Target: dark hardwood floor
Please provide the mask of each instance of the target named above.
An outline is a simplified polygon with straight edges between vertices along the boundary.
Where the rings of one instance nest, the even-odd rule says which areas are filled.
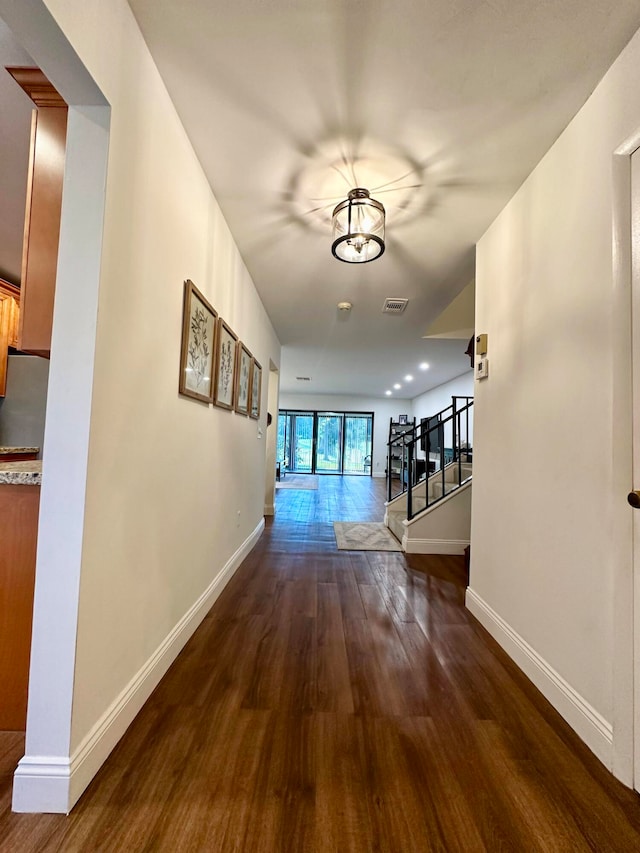
[[[384,481],[361,478],[321,477],[318,491],[279,490],[276,515],[253,550],[69,817],[17,815],[10,813],[11,775],[24,747],[20,735],[0,735],[0,851],[204,851],[272,853],[425,853],[429,851],[594,851],[640,851],[640,798],[614,780],[464,608],[464,567],[462,557],[406,557],[400,553],[336,551],[332,520],[381,520]]]

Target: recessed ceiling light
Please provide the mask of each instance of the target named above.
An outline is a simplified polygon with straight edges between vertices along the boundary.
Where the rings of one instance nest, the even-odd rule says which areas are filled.
[[[400,383],[395,383],[393,387],[395,390],[399,390],[402,387]]]
[[[390,396],[392,395],[392,391],[390,390],[386,390],[385,393],[386,396]]]
[[[413,376],[409,374],[404,377],[405,381],[409,382],[413,381]]]
[[[429,364],[425,362],[422,362],[419,366],[420,370],[425,370],[429,369]]]

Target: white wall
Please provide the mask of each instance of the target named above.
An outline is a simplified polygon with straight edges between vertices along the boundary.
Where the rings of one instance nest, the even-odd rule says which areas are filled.
[[[413,413],[416,418],[416,423],[419,424],[421,419],[430,417],[452,405],[452,396],[459,396],[474,397],[474,379],[473,370],[469,368],[467,372],[413,399]],[[473,408],[470,408],[468,417],[469,435],[473,436]],[[450,428],[447,428],[445,436],[445,446],[451,446]],[[463,428],[466,432],[467,421],[465,416]]]
[[[111,105],[104,227],[92,388],[85,390],[91,403],[88,460],[63,444],[58,426],[68,414],[61,391],[54,402],[58,422],[49,429],[50,466],[45,458],[43,494],[48,476],[52,492],[59,449],[87,478],[79,582],[58,583],[57,598],[65,597],[57,621],[45,594],[55,569],[51,558],[39,552],[27,750],[38,753],[25,759],[18,807],[29,809],[41,798],[50,810],[65,810],[42,793],[50,778],[61,784],[71,773],[72,803],[108,752],[130,716],[202,616],[202,597],[219,593],[217,584],[263,523],[268,382],[262,384],[262,413],[259,422],[178,396],[183,280],[190,277],[263,365],[263,376],[281,359],[279,342],[125,0],[47,0],[47,7]],[[63,354],[72,331],[63,308],[72,289],[86,284],[62,273],[73,267],[73,247],[68,243],[59,266],[60,299],[56,300],[54,342]],[[59,630],[76,623],[63,615],[77,611],[76,660],[57,661],[73,678],[72,696],[63,696],[68,679],[55,680],[54,654]],[[77,173],[69,168],[69,186],[65,185],[61,242],[74,229],[70,217]],[[61,76],[51,80],[73,102]],[[38,0],[28,1],[37,16],[46,7]],[[52,351],[52,373],[64,359]],[[43,504],[45,515],[56,499],[52,493]],[[37,62],[39,44],[28,45]],[[41,520],[42,535],[47,534],[47,517]],[[56,717],[55,733],[50,724],[50,713]],[[62,711],[72,706],[71,720]]]
[[[314,395],[281,393],[279,405],[280,409],[291,409],[346,412],[374,412],[374,426],[372,464],[373,476],[384,477],[387,464],[387,447],[390,417],[396,420],[399,414],[407,414],[410,420],[413,416],[411,399],[390,399],[340,395]]]
[[[629,782],[629,742],[623,719],[629,717],[629,695],[621,705],[614,676],[619,661],[613,645],[620,621],[616,608],[616,520],[625,513],[623,488],[614,489],[617,446],[613,440],[616,413],[613,389],[621,385],[616,359],[620,330],[629,322],[629,296],[616,297],[612,246],[613,154],[640,126],[640,87],[636,84],[640,57],[640,34],[636,34],[595,92],[481,240],[477,252],[476,330],[488,333],[489,378],[476,386],[470,605],[602,759],[612,767],[614,753],[628,753],[617,772]],[[615,738],[625,737],[622,748]]]
[[[451,405],[453,396],[466,396],[473,397],[474,391],[474,381],[473,372],[471,369],[461,375],[413,399],[413,412],[417,420],[431,416]]]

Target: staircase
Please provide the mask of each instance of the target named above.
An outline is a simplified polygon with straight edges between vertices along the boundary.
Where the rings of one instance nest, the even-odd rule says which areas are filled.
[[[472,469],[472,456],[471,443],[473,398],[453,397],[451,405],[389,443],[389,458],[400,455],[406,462],[399,478],[389,477],[385,517],[385,523],[407,553],[438,554],[462,554],[469,543],[470,525]],[[424,467],[430,470],[429,476],[418,479],[414,473]],[[402,441],[402,454],[394,445]],[[421,457],[425,458],[422,464],[415,463]]]

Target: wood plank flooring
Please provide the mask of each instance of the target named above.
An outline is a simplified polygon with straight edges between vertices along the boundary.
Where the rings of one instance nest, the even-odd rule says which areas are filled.
[[[425,853],[432,851],[640,852],[640,797],[616,782],[464,608],[463,558],[410,556],[386,552],[337,552],[332,520],[381,520],[384,481],[353,477],[320,477],[318,491],[279,490],[275,520],[268,520],[265,533],[69,817],[17,815],[10,813],[11,775],[24,747],[20,735],[0,733],[0,850],[22,853],[33,851],[127,851],[303,853]]]

